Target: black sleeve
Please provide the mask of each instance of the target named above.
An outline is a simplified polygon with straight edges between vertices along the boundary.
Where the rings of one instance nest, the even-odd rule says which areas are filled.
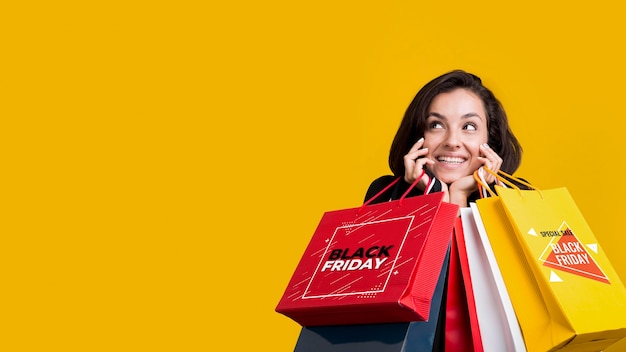
[[[387,201],[400,199],[401,196],[412,186],[401,178],[397,183],[375,199],[369,204],[374,204]],[[396,176],[388,175],[377,178],[371,183],[366,193],[364,202],[366,202],[373,197],[396,179]],[[428,193],[432,193],[442,191],[441,182],[435,178],[433,174],[428,170],[425,171],[433,181],[432,187]],[[407,194],[407,197],[411,197],[423,195],[424,191],[415,187]]]
[[[391,175],[386,175],[378,178],[371,183],[366,193],[364,201],[365,203],[373,197],[396,179],[397,178]],[[395,186],[389,189],[383,194],[379,196],[371,202],[373,204],[388,201],[392,198],[393,191]]]
[[[426,187],[431,186],[427,191],[428,194],[442,191],[442,184],[434,175],[430,170],[426,169],[424,170],[429,179],[429,183]],[[398,188],[398,194],[394,194],[394,200],[400,198],[406,191],[411,185],[402,179]],[[415,187],[407,194],[407,198],[416,196],[423,195],[425,190]]]

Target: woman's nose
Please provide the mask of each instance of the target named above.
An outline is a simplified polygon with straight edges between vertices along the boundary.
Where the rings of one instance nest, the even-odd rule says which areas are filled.
[[[456,148],[460,147],[461,143],[460,142],[460,138],[459,134],[453,131],[448,131],[446,135],[446,137],[444,141],[444,146],[452,148]]]

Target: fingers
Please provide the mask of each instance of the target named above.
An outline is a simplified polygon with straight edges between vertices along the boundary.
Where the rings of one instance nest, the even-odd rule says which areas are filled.
[[[427,151],[428,150],[424,150],[424,153],[419,156],[414,156],[409,154],[404,157],[405,171],[405,176],[404,178],[407,183],[413,183],[422,173],[422,171],[427,164],[434,164],[434,161],[428,158],[424,157],[419,157],[422,155],[426,155]],[[423,176],[427,177],[426,175]]]
[[[485,143],[480,146],[480,150],[483,155],[478,157],[479,160],[483,162],[483,166],[496,173],[499,171],[502,164],[502,159],[494,150],[489,147],[489,145]],[[495,181],[496,177],[490,173],[485,173],[485,181],[490,184]]]
[[[407,162],[409,164],[417,162],[421,158],[425,157],[428,153],[428,148],[424,148],[413,150],[415,148],[412,148],[404,157],[405,168],[407,166]]]
[[[413,146],[409,151],[404,157],[405,175],[404,179],[408,183],[412,183],[421,175],[425,165],[430,164],[434,164],[434,161],[426,157],[428,154],[428,148],[422,148],[424,143],[424,139],[420,138]],[[425,180],[429,177],[425,176]]]

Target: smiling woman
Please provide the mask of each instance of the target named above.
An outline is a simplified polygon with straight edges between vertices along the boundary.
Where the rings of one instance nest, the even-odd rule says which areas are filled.
[[[478,76],[461,70],[455,70],[440,76],[427,83],[417,94],[407,109],[392,144],[389,157],[389,165],[394,175],[383,176],[372,182],[366,194],[366,201],[377,194],[397,178],[401,176],[402,180],[372,201],[377,202],[399,199],[412,184],[417,181],[417,185],[407,196],[413,196],[429,192],[444,191],[446,201],[464,207],[468,206],[468,202],[479,198],[478,185],[472,175],[479,168],[486,167],[495,172],[499,170],[512,174],[521,164],[522,147],[510,129],[507,116],[500,102],[489,89],[485,87]],[[485,172],[485,180],[489,183],[495,182],[494,175]]]

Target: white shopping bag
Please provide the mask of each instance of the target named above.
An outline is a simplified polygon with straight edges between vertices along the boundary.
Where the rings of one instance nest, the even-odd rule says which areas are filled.
[[[480,328],[484,351],[488,352],[495,351],[504,351],[525,352],[526,349],[520,327],[506,287],[493,252],[479,213],[475,203],[470,203],[470,208],[460,208],[470,272],[474,293],[477,316]]]

